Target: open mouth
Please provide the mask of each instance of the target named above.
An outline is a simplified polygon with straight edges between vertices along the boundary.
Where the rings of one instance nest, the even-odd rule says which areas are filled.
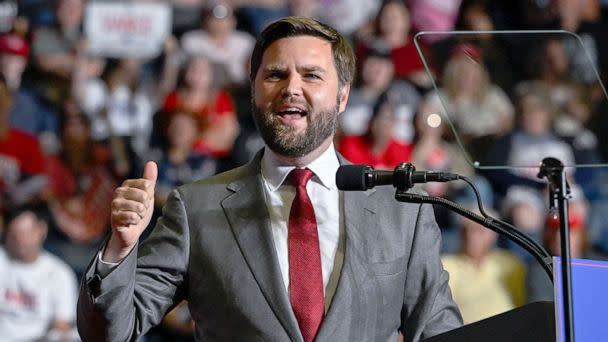
[[[280,121],[286,124],[292,123],[306,117],[308,113],[305,109],[299,107],[291,106],[281,106],[276,112],[278,116]]]

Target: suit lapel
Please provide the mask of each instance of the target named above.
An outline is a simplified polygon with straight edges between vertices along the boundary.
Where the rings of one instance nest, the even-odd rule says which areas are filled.
[[[266,207],[260,170],[261,153],[247,166],[249,169],[246,176],[228,185],[228,188],[235,192],[222,201],[222,206],[228,219],[235,238],[242,254],[263,294],[276,316],[293,340],[301,339],[298,325],[290,305],[288,296],[283,283],[272,236],[270,219]]]
[[[376,209],[375,202],[371,199],[376,190],[372,189],[364,192],[356,191],[344,191],[341,196],[343,205],[345,244],[344,260],[335,294],[317,337],[319,341],[331,340],[337,337],[357,336],[356,331],[365,330],[366,322],[363,321],[366,315],[361,304],[367,302],[366,291],[360,291],[366,278],[368,254],[367,241],[374,241],[372,237],[376,232],[375,226],[377,221],[375,217]],[[340,327],[346,327],[347,331],[335,331]],[[347,162],[339,155],[341,165]],[[352,315],[344,315],[345,312],[356,313]],[[349,318],[351,322],[344,322]]]

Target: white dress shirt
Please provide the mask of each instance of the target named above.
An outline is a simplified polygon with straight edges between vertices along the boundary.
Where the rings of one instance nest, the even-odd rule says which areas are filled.
[[[333,295],[333,288],[328,286],[333,271],[337,274],[342,265],[339,261],[335,271],[336,254],[340,240],[341,222],[341,216],[340,195],[336,185],[335,178],[336,172],[340,164],[332,144],[324,153],[306,167],[313,171],[315,175],[307,184],[307,192],[313,205],[318,228],[319,244],[321,257],[323,284],[326,300],[326,308]],[[267,207],[269,212],[274,243],[285,287],[289,291],[288,227],[291,205],[295,197],[295,187],[284,182],[295,166],[280,165],[278,158],[270,149],[266,148],[261,163],[261,171],[263,179]]]

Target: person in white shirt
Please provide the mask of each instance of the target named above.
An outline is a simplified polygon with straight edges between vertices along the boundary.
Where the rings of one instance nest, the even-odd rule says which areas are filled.
[[[181,47],[186,54],[193,56],[197,56],[201,55],[206,57],[213,63],[221,67],[226,80],[221,81],[217,81],[217,86],[225,86],[224,83],[244,84],[247,78],[247,63],[255,42],[254,38],[246,32],[236,30],[236,20],[231,9],[228,4],[215,4],[206,8],[203,12],[202,25],[201,29],[185,32],[181,38]],[[223,75],[219,71],[215,77],[219,78]]]
[[[41,206],[18,207],[10,212],[6,218],[7,222],[3,245],[0,250],[0,339],[10,341],[59,340],[67,341],[76,339],[74,326],[76,309],[77,281],[74,273],[65,262],[44,250],[42,246],[47,234],[47,225],[44,215],[45,209]]]

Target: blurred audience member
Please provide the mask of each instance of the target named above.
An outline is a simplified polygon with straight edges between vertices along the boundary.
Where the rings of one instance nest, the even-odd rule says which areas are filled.
[[[53,233],[49,248],[69,263],[79,275],[85,268],[88,260],[105,234],[108,227],[113,191],[117,184],[113,176],[109,171],[109,165],[111,161],[111,155],[108,149],[102,145],[95,143],[91,136],[90,123],[87,116],[75,109],[76,105],[72,102],[67,104],[67,108],[64,112],[61,128],[62,146],[60,153],[49,158],[48,172],[49,176],[49,199],[52,215],[59,231]]]
[[[62,260],[42,249],[47,233],[48,218],[44,206],[25,206],[14,208],[5,216],[6,230],[3,237],[3,246],[0,246],[0,330],[4,341],[71,341],[76,339],[76,332],[74,328],[77,293],[77,282],[74,273]]]
[[[513,59],[520,59],[518,54],[522,53],[514,48],[509,49],[506,44],[509,38],[516,39],[510,36],[521,37],[521,35],[492,34],[488,33],[472,33],[470,34],[463,34],[451,35],[450,39],[446,39],[434,44],[433,46],[449,44],[453,47],[454,41],[467,42],[477,45],[480,49],[482,53],[482,59],[490,76],[491,80],[508,94],[511,94],[515,80],[519,75],[516,73],[520,70],[515,67]],[[482,1],[462,2],[460,21],[456,30],[469,31],[491,31],[495,29],[493,19],[488,11],[489,3]],[[441,56],[436,54],[432,57],[439,61],[447,59],[446,56]],[[445,50],[449,53],[450,50]]]
[[[582,258],[587,257],[587,248],[588,244],[586,230],[586,210],[580,205],[580,201],[575,200],[570,202],[570,207],[568,213],[568,220],[570,232],[569,236],[570,242],[570,254],[572,258]],[[529,271],[527,277],[527,286],[528,302],[545,301],[555,301],[553,283],[542,267],[537,261],[529,265]],[[561,256],[560,231],[560,221],[559,217],[549,213],[546,217],[543,241],[545,246],[551,255],[556,256]]]
[[[544,227],[544,220],[547,214],[546,195],[543,191],[528,186],[520,185],[513,185],[508,188],[502,202],[502,207],[503,215],[516,227],[538,243],[542,243]],[[528,264],[536,262],[532,255],[511,241],[509,239],[506,243],[507,248],[519,255],[522,260]],[[542,187],[547,187],[544,183]]]
[[[429,93],[429,100],[434,101],[434,105],[438,108],[446,107],[447,113],[469,153],[475,158],[482,154],[484,145],[478,142],[489,137],[505,135],[510,132],[513,126],[514,109],[512,104],[503,90],[491,82],[486,68],[483,63],[480,48],[468,43],[456,46],[453,50],[443,72],[442,79],[442,89],[437,92]]]
[[[459,307],[465,324],[471,323],[512,309],[525,303],[525,278],[526,270],[524,264],[514,255],[495,246],[498,235],[493,231],[467,219],[462,220],[462,238],[463,244],[462,251],[457,254],[444,256],[442,260],[444,267],[449,273],[449,284],[455,301]],[[492,212],[488,211],[491,216],[496,217]]]
[[[557,134],[566,140],[573,148],[576,151],[575,156],[577,163],[584,164],[590,164],[597,163],[600,159],[597,147],[597,138],[595,134],[587,128],[590,120],[591,114],[586,88],[579,86],[573,86],[568,93],[564,103],[558,110],[555,120],[554,128]]]
[[[35,85],[39,95],[54,104],[56,108],[61,108],[61,104],[69,95],[70,80],[75,61],[77,46],[82,37],[82,26],[84,11],[84,0],[57,0],[55,8],[55,25],[48,27],[38,27],[33,34],[32,51],[33,63],[38,72],[31,76],[36,80]]]
[[[198,28],[200,25],[200,14],[204,7],[207,0],[171,0],[170,2],[172,6],[172,32],[179,38],[184,32]]]
[[[531,55],[527,73],[531,76],[531,79],[521,82],[517,85],[516,92],[523,87],[545,87],[551,102],[558,108],[563,108],[569,99],[574,86],[574,82],[570,74],[570,60],[565,49],[563,37],[558,36],[554,36],[543,40],[538,46],[534,47],[529,51]]]
[[[145,157],[148,149],[149,140],[152,128],[152,120],[155,104],[155,93],[150,89],[146,87],[146,83],[142,79],[142,60],[129,58],[114,60],[109,60],[101,77],[104,82],[98,82],[93,78],[81,86],[84,90],[80,97],[75,94],[78,101],[91,122],[91,133],[94,140],[99,141],[106,141],[117,138],[130,161],[127,171],[133,171]]]
[[[576,82],[571,76],[570,59],[566,52],[564,39],[558,38],[548,38],[541,45],[540,52],[535,56],[533,66],[538,71],[533,75],[537,78],[521,82],[517,85],[516,91],[523,92],[532,87],[545,88],[549,95],[555,131],[558,135],[568,142],[574,151],[575,161],[579,164],[593,164],[599,162],[599,153],[597,149],[597,136],[586,128],[591,116],[591,101],[589,88]],[[580,172],[586,176],[593,177],[585,172]],[[578,177],[581,181],[586,179]]]
[[[107,65],[107,59],[87,54],[88,44],[87,40],[81,40],[78,46],[73,70],[71,88],[71,95],[78,103],[90,119],[92,123],[92,134],[94,139],[101,140],[107,138],[107,118],[101,113],[104,109],[103,102],[106,96],[105,91],[106,85],[101,77]]]
[[[451,135],[445,122],[438,109],[429,100],[421,103],[414,119],[415,129],[416,133],[414,137],[413,144],[412,161],[417,169],[450,172],[469,177],[474,176],[474,169],[467,161],[464,153],[458,146],[447,139]],[[434,182],[423,184],[423,188],[432,196],[447,197],[455,182],[448,183]]]
[[[290,14],[296,16],[300,16],[313,18],[318,19],[322,14],[324,9],[321,5],[321,0],[291,0],[287,3],[289,3]]]
[[[13,128],[9,125],[9,115],[12,104],[12,94],[3,76],[0,76],[0,199],[0,210],[13,205],[18,205],[35,201],[40,198],[41,193],[46,186],[47,180],[45,173],[45,158],[43,154],[37,137]]]
[[[9,87],[13,91],[18,90],[21,84],[21,78],[26,66],[27,66],[29,54],[29,45],[23,36],[14,33],[5,33],[0,36],[0,70],[4,76]]]
[[[0,72],[4,77],[13,95],[13,104],[10,116],[10,125],[14,128],[33,135],[40,135],[50,133],[56,134],[58,124],[55,113],[47,109],[34,94],[26,86],[22,86],[22,76],[27,65],[30,51],[29,44],[22,35],[12,32],[0,35]],[[44,144],[45,139],[41,137]]]
[[[492,183],[494,188],[500,195],[504,195],[509,187],[513,185],[521,185],[543,190],[545,183],[537,178],[538,166],[545,157],[550,156],[561,160],[564,165],[573,165],[574,161],[573,153],[569,145],[555,135],[552,129],[552,109],[550,101],[544,88],[531,87],[520,89],[517,97],[519,124],[512,134],[496,139],[489,148],[484,163],[491,166],[506,165],[515,168],[507,171],[490,171],[486,172]]]
[[[190,59],[184,68],[179,87],[167,96],[162,107],[163,111],[155,119],[160,127],[166,126],[167,115],[176,109],[183,108],[198,113],[198,134],[194,148],[195,153],[210,155],[216,157],[222,157],[229,154],[239,133],[239,127],[235,112],[233,101],[229,93],[223,89],[214,89],[213,82],[214,73],[211,65],[206,57],[198,56]]]
[[[393,80],[394,72],[394,67],[391,60],[390,50],[379,48],[369,48],[362,63],[361,70],[356,86],[351,89],[346,111],[339,116],[339,126],[341,134],[350,135],[362,135],[367,131],[369,121],[372,115],[374,104],[383,93],[387,92],[393,103],[396,117],[395,128],[395,137],[403,143],[410,143],[413,137],[413,115],[420,99],[418,92],[411,84],[401,80]]]
[[[216,74],[219,86],[224,86],[228,83],[244,83],[248,75],[248,63],[250,55],[254,45],[254,40],[252,36],[244,32],[236,30],[236,20],[233,14],[233,10],[228,3],[222,2],[212,1],[203,11],[201,29],[194,30],[184,33],[181,39],[181,46],[186,53],[192,56],[205,56],[213,63],[219,65],[228,78],[226,82],[222,82],[219,77],[223,74],[219,72]]]
[[[81,28],[84,12],[84,0],[57,0],[55,10],[55,26],[51,27],[40,27],[33,33],[33,51],[35,63],[44,71],[61,77],[67,79],[71,76],[76,48],[78,43],[81,38]]]
[[[388,94],[384,93],[377,101],[373,109],[373,114],[369,121],[368,128],[364,135],[354,136],[344,136],[338,143],[338,150],[346,159],[355,164],[367,164],[379,169],[392,169],[402,162],[410,161],[411,157],[412,146],[398,141],[394,136],[394,130],[396,121],[394,104]]]
[[[8,32],[12,30],[16,21],[19,20],[26,20],[19,11],[21,8],[18,7],[18,2],[15,0],[7,0],[0,3],[0,32]],[[18,16],[19,13],[22,16]]]
[[[22,0],[18,2],[18,10],[19,16],[25,18],[28,23],[32,27],[44,26],[48,26],[52,25],[54,18],[54,2],[37,0]],[[17,1],[13,1],[16,3]]]
[[[467,162],[464,151],[458,145],[453,142],[453,136],[439,110],[430,101],[423,101],[418,108],[414,118],[415,132],[413,141],[412,162],[418,170],[426,170],[450,172],[465,176],[474,181],[481,192],[483,203],[488,206],[492,206],[491,196],[487,195],[489,186],[484,187],[478,182],[479,178],[474,172],[472,165]],[[440,227],[442,234],[442,253],[454,253],[460,250],[461,242],[460,234],[452,212],[443,206],[434,206],[436,220]],[[463,182],[429,182],[419,185],[431,196],[436,196],[450,199],[460,203],[465,195],[469,195],[463,187]],[[470,197],[463,199],[470,202]]]
[[[432,79],[426,72],[413,40],[413,35],[411,31],[411,19],[410,12],[402,0],[385,0],[382,5],[374,21],[373,35],[362,45],[357,48],[358,56],[360,58],[364,57],[367,49],[372,48],[381,48],[390,50],[394,68],[394,77],[406,80],[418,87],[422,89],[429,89],[432,85]]]
[[[462,0],[444,0],[440,1],[416,0],[405,0],[411,11],[412,23],[414,27],[417,31],[449,31],[454,29],[459,13],[459,11]],[[443,38],[439,35],[430,35],[425,37],[425,40],[430,43]]]
[[[606,29],[599,24],[601,21],[600,0],[561,0],[557,1],[560,20],[560,28],[567,31],[576,33],[578,37],[569,35],[565,35],[564,44],[565,49],[570,61],[569,69],[574,80],[587,84],[595,84],[599,81],[595,70],[600,70],[600,45]]]
[[[194,153],[193,148],[195,142],[198,134],[197,130],[199,117],[199,113],[181,109],[177,109],[168,114],[168,124],[165,128],[166,143],[161,156],[157,162],[158,168],[158,176],[155,191],[155,206],[160,210],[164,205],[170,192],[177,187],[215,174],[217,170],[216,161],[209,157]]]
[[[308,0],[311,1],[318,1],[321,5],[318,19],[337,29],[342,34],[348,37],[353,35],[363,27],[372,19],[377,12],[380,5],[380,0]]]
[[[265,27],[272,22],[286,16],[290,15],[288,0],[233,0],[232,2],[235,9],[235,13],[239,26],[245,31],[254,36],[258,36]]]
[[[240,166],[250,161],[264,144],[253,118],[251,114],[251,85],[249,79],[247,82],[237,86],[232,87],[228,90],[233,100],[234,110],[238,125],[238,133],[233,146],[228,156],[220,158],[220,164],[218,172],[226,171],[232,168]]]
[[[92,137],[97,141],[111,141],[116,158],[123,153],[130,163],[122,168],[121,177],[138,168],[148,152],[150,136],[152,132],[152,118],[155,110],[166,95],[175,88],[179,66],[178,44],[176,38],[169,36],[165,41],[163,53],[164,62],[158,76],[148,70],[149,61],[137,58],[106,59],[88,54],[86,41],[81,41],[78,52],[72,80],[72,94],[91,121]]]

